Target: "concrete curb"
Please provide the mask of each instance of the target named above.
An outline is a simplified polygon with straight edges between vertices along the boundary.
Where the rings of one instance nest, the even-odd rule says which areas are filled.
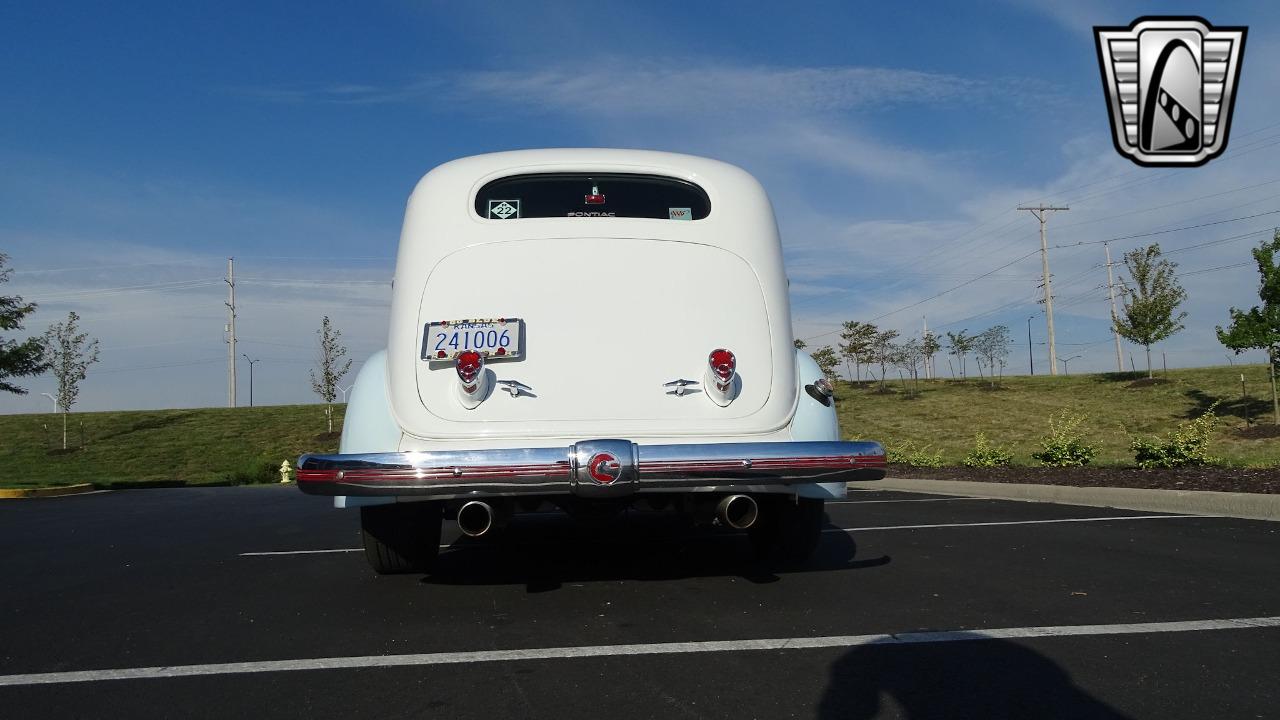
[[[23,489],[0,488],[0,499],[16,499],[31,498],[54,497],[86,493],[97,490],[92,484],[84,483],[67,486]]]
[[[1144,511],[1212,515],[1261,520],[1280,520],[1280,495],[1274,494],[1071,486],[898,478],[888,478],[878,481],[857,481],[848,483],[849,489],[870,490],[889,490],[920,493],[959,495],[1001,499],[1116,508]]]

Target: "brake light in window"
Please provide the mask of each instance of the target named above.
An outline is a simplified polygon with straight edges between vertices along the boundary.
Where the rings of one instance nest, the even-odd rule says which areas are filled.
[[[588,205],[598,205],[605,204],[606,200],[605,195],[600,193],[597,185],[593,184],[591,193],[584,196],[584,203]]]

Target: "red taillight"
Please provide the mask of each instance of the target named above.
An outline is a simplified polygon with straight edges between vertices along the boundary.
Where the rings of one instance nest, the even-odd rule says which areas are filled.
[[[727,385],[732,379],[736,370],[736,358],[732,352],[726,349],[721,348],[712,351],[709,356],[708,361],[711,371],[720,384]]]
[[[455,363],[456,372],[459,378],[465,386],[474,387],[484,367],[484,357],[477,351],[464,351],[457,356]]]

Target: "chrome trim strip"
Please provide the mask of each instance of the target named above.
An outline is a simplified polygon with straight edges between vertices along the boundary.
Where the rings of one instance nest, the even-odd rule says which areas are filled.
[[[589,440],[567,448],[538,448],[327,455],[304,455],[298,460],[297,484],[304,493],[320,495],[408,495],[441,497],[474,494],[514,495],[525,494],[574,494],[593,497],[617,496],[621,491],[582,481],[588,475],[579,471],[581,454],[603,442],[615,445],[628,442]],[[628,493],[673,488],[826,482],[883,479],[885,472],[885,451],[879,443],[867,441],[797,441],[660,445],[631,445],[637,479],[625,486]]]

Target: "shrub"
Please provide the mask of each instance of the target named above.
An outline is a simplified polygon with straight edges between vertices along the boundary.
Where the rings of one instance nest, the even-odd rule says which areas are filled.
[[[908,440],[899,444],[886,446],[887,462],[895,464],[903,464],[918,467],[940,467],[944,464],[941,453],[932,454],[928,452],[930,445],[917,447],[913,441]]]
[[[1001,467],[1010,465],[1013,459],[1012,454],[1002,448],[990,444],[985,434],[980,432],[975,435],[974,447],[968,454],[962,463],[967,467],[980,468]]]
[[[261,458],[243,460],[233,468],[222,473],[223,480],[231,485],[238,485],[270,483],[279,481],[278,464]]]
[[[1216,463],[1216,459],[1208,455],[1207,446],[1220,420],[1215,411],[1217,402],[1193,421],[1183,423],[1167,438],[1154,437],[1149,439],[1137,438],[1132,440],[1131,445],[1137,466],[1144,469],[1195,466]]]
[[[1066,411],[1062,411],[1055,422],[1054,417],[1049,420],[1050,434],[1041,441],[1042,450],[1031,456],[1047,466],[1058,467],[1075,467],[1087,465],[1096,453],[1096,448],[1087,442],[1079,430],[1079,426],[1085,421],[1086,417],[1082,415],[1071,415]]]

